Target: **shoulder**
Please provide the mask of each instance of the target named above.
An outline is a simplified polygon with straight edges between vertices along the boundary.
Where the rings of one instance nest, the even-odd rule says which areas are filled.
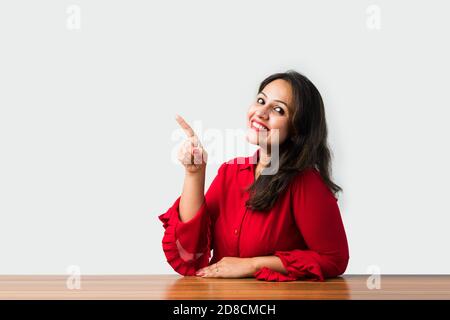
[[[315,168],[307,168],[309,169],[305,169],[302,171],[297,173],[294,179],[297,183],[301,183],[318,184],[324,183],[319,171]]]
[[[293,192],[299,192],[305,195],[310,195],[316,198],[330,198],[337,200],[334,194],[325,182],[320,173],[316,168],[308,168],[298,173],[293,179],[291,186]]]
[[[248,168],[252,165],[253,165],[251,157],[246,157],[240,156],[242,157],[235,157],[226,161],[221,164],[220,169],[226,171],[237,171]]]
[[[240,174],[250,170],[252,164],[251,163],[250,157],[235,157],[228,160],[220,164],[220,165],[217,171],[217,176],[225,182],[223,183],[230,183],[242,175]]]

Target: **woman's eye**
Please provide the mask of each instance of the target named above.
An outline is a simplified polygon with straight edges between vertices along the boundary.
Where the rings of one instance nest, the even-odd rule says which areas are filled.
[[[278,107],[273,108],[282,115],[284,114],[284,112],[283,108],[276,106]]]
[[[261,104],[265,102],[264,101],[262,98],[258,98],[257,101],[257,102]],[[262,102],[261,103],[261,101],[262,101]]]

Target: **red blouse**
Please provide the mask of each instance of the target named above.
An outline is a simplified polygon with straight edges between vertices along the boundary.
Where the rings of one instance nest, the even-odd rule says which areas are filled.
[[[174,270],[183,275],[195,275],[196,270],[217,262],[226,256],[237,257],[278,256],[287,270],[287,275],[264,267],[254,273],[254,277],[261,280],[277,281],[304,280],[322,281],[326,278],[335,277],[345,272],[348,263],[349,255],[347,240],[336,198],[323,181],[317,169],[308,169],[297,175],[269,212],[261,212],[247,209],[245,203],[249,196],[248,192],[243,190],[253,182],[257,160],[259,155],[259,148],[253,156],[236,158],[222,164],[205,195],[205,200],[193,218],[185,223],[179,219],[179,196],[167,212],[158,216],[165,229],[162,245],[167,260]],[[210,250],[214,251],[210,262]]]

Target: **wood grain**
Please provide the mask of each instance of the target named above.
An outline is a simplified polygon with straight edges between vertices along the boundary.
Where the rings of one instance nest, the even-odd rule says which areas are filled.
[[[184,277],[176,275],[87,275],[81,277],[81,289],[69,290],[66,284],[67,275],[2,275],[0,279],[0,299],[150,299],[154,300],[167,299],[175,300],[180,299],[194,300],[201,299],[234,299],[238,300],[259,299],[263,300],[272,299],[276,300],[303,299],[385,299],[389,300],[408,299],[429,299],[450,300],[450,275],[381,275],[381,288],[370,290],[366,284],[369,275],[347,275],[322,282],[301,281],[289,282],[268,282],[251,279],[226,279],[191,277]]]

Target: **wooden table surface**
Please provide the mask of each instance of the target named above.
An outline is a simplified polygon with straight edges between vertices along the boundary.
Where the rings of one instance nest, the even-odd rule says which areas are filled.
[[[82,276],[80,289],[67,289],[67,275],[41,275],[31,276],[5,275],[0,277],[0,299],[153,299],[184,299],[188,300],[203,299],[251,299],[265,300],[270,299],[367,299],[440,299],[450,300],[450,275],[381,275],[381,289],[369,289],[367,285],[368,275],[347,275],[322,282],[301,281],[289,282],[268,282],[251,279],[225,279],[190,277],[184,277],[177,275],[126,275]]]

